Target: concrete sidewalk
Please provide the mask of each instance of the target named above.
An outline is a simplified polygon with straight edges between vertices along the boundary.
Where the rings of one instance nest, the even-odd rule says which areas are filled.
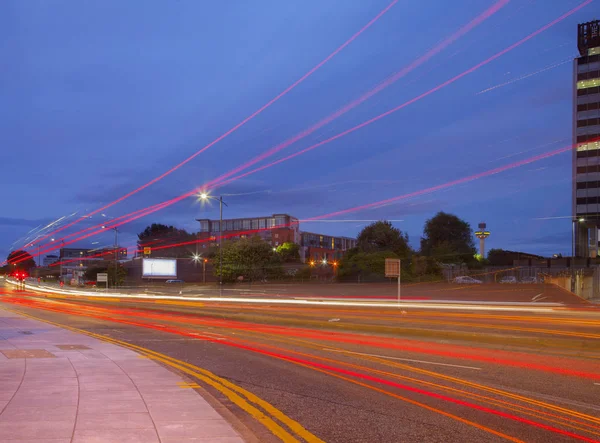
[[[0,308],[0,442],[37,442],[60,443],[106,442],[175,443],[195,442],[218,443],[243,443],[244,439],[208,402],[193,389],[185,389],[186,382],[182,378],[155,362],[127,349],[18,315]]]

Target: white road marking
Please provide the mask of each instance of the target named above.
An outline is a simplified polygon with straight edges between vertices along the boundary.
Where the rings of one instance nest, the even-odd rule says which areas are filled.
[[[531,301],[536,301],[538,298],[539,297],[543,295],[543,293],[539,293],[541,294],[538,294],[531,299]]]
[[[466,366],[449,364],[436,362],[418,360],[380,355],[364,353],[354,352],[342,350],[338,350],[326,348],[322,349],[327,351],[359,355],[370,356],[388,359],[395,360],[428,364],[444,366],[460,368],[477,370],[481,370],[481,368],[475,367]]]

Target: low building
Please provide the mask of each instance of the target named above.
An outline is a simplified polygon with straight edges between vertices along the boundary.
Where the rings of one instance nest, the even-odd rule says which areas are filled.
[[[306,232],[301,232],[300,252],[301,258],[303,262],[313,262],[333,261],[341,259],[346,252],[350,249],[356,247],[356,239],[346,237],[342,237]]]
[[[59,256],[50,254],[51,255],[47,255],[43,258],[43,262],[42,262],[44,267],[47,267],[56,262],[59,260]]]
[[[287,214],[275,214],[268,216],[246,218],[224,219],[222,229],[219,220],[197,219],[200,224],[200,229],[198,235],[198,239],[214,239],[214,242],[209,241],[200,243],[199,248],[204,249],[218,245],[218,237],[222,235],[226,238],[240,238],[258,236],[275,247],[287,242],[300,243],[299,223],[298,219]]]
[[[230,219],[223,219],[223,234],[225,238],[238,238],[258,236],[275,247],[287,242],[297,243],[300,247],[300,255],[302,262],[340,260],[346,251],[356,246],[356,240],[348,237],[341,237],[300,231],[300,224],[298,218],[285,214],[274,214],[270,216]],[[220,220],[196,219],[200,224],[200,230],[198,234],[198,240],[208,240],[199,243],[199,250],[218,246],[218,239],[221,235]]]

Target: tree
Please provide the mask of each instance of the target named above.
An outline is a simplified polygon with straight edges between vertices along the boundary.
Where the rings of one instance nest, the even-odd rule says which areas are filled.
[[[84,273],[84,278],[88,281],[96,281],[98,273],[108,273],[109,286],[115,286],[115,274],[116,276],[117,284],[123,284],[127,275],[127,270],[120,264],[118,264],[116,274],[115,273],[115,267],[111,264],[107,264],[107,265],[88,268]]]
[[[152,255],[164,257],[175,257],[190,256],[196,249],[194,242],[196,240],[196,236],[187,232],[185,230],[162,224],[153,223],[145,228],[138,236],[138,249],[141,250],[146,246],[150,247],[151,249],[179,243],[190,243],[186,245],[176,246],[159,249],[152,251]]]
[[[439,265],[436,260],[432,257],[421,256],[413,255],[411,259],[411,271],[414,276],[420,278],[427,276],[437,276],[441,273],[441,269]]]
[[[406,258],[410,256],[412,251],[408,243],[408,235],[403,233],[398,229],[392,226],[391,222],[385,221],[378,221],[369,225],[362,229],[357,238],[357,249],[363,252],[372,252],[391,251],[400,258]]]
[[[470,225],[466,222],[454,215],[443,212],[438,212],[435,216],[427,221],[424,228],[424,234],[421,240],[421,254],[432,257],[441,262],[448,263],[470,262],[474,260],[475,249],[472,232]]]
[[[222,276],[224,281],[234,281],[241,277],[245,280],[256,281],[270,276],[281,275],[282,271],[281,266],[281,259],[273,250],[272,246],[257,236],[250,238],[244,238],[237,240],[232,240],[223,244],[223,263]],[[218,277],[221,272],[218,263],[214,270]]]
[[[28,271],[32,268],[36,267],[36,263],[31,254],[23,250],[17,250],[9,253],[7,260],[8,266],[11,272],[18,269]]]
[[[286,242],[276,248],[276,251],[280,258],[282,262],[300,262],[299,246],[295,243],[291,242]]]
[[[363,281],[369,281],[378,280],[385,281],[385,258],[399,258],[393,251],[382,251],[368,252],[356,251],[352,254],[344,256],[339,265],[337,276],[339,280],[355,280],[359,278]],[[404,277],[405,270],[403,266],[402,275]]]

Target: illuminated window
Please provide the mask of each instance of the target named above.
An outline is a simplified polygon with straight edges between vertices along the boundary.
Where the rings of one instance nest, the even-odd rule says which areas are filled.
[[[331,240],[331,249],[335,249],[335,241],[333,237]]]
[[[588,54],[586,55],[591,56],[596,55],[600,55],[600,47],[596,47],[594,48],[589,48],[588,50]]]
[[[267,221],[267,228],[273,228],[275,225],[275,219],[273,218],[268,218]]]
[[[593,142],[581,144],[577,146],[577,151],[581,152],[582,151],[587,151],[600,149],[600,141],[595,141],[597,142]]]
[[[578,90],[590,88],[600,86],[600,78],[593,78],[595,79],[582,80],[577,82],[577,88]]]

